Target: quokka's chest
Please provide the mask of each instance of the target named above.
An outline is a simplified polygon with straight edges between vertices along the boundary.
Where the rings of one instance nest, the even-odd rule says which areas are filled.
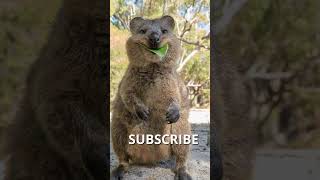
[[[147,84],[142,88],[140,92],[141,98],[144,102],[148,104],[157,106],[166,102],[170,99],[175,98],[180,95],[179,90],[179,88],[177,80],[174,76],[166,76],[164,77],[159,77],[154,79],[151,83]]]

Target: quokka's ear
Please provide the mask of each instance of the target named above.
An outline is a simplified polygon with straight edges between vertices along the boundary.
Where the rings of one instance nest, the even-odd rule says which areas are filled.
[[[166,15],[162,17],[161,18],[160,20],[168,27],[172,30],[175,28],[175,20],[173,19],[174,18],[168,15]]]
[[[133,18],[130,22],[130,26],[129,24],[130,28],[129,26],[131,32],[133,33],[137,32],[138,28],[140,27],[144,20],[142,17],[137,17]]]

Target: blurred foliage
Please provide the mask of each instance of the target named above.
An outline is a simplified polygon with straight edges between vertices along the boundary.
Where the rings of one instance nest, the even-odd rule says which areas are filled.
[[[210,59],[210,55],[207,53],[204,54],[197,54],[194,58],[194,60],[189,62],[185,67],[181,73],[181,75],[185,81],[187,85],[191,83],[201,85],[200,87],[189,88],[189,93],[191,96],[191,105],[194,107],[205,107],[209,108],[210,106],[209,102],[210,98],[210,61],[207,60]],[[194,102],[199,102],[199,104],[198,104]]]
[[[248,0],[244,7],[233,17],[232,21],[219,36],[217,40],[220,49],[224,50],[235,58],[236,63],[240,65],[240,70],[247,79],[247,83],[250,88],[253,101],[254,102],[252,108],[255,113],[254,117],[257,121],[259,128],[260,137],[260,142],[272,141],[276,141],[279,134],[285,137],[285,142],[276,142],[282,144],[286,144],[292,142],[305,132],[310,132],[314,129],[320,128],[318,121],[319,121],[320,93],[320,80],[319,76],[320,70],[320,26],[319,22],[320,14],[320,1],[308,0],[270,0],[262,1]],[[222,7],[217,9],[216,19],[223,17]],[[282,123],[288,121],[288,125],[283,131],[279,129]],[[222,3],[227,1],[220,0]]]
[[[129,32],[127,31],[123,31],[119,30],[114,26],[110,25],[110,35],[111,33],[110,42],[110,99],[114,99],[115,96],[117,91],[118,85],[123,75],[128,64],[128,61],[127,56],[125,52],[125,46],[126,40],[129,36]]]
[[[209,108],[209,74],[210,54],[208,49],[210,45],[210,38],[205,36],[210,32],[209,5],[209,1],[205,0],[135,0],[112,0],[110,13],[111,19],[111,89],[111,101],[113,100],[117,87],[128,63],[125,48],[125,43],[130,34],[128,29],[130,20],[137,16],[141,16],[145,18],[157,18],[163,15],[170,15],[175,18],[176,24],[175,32],[178,38],[182,39],[181,44],[183,48],[183,53],[181,59],[179,59],[179,70],[186,84],[189,84],[188,88],[191,93],[190,100],[193,107],[205,108]]]
[[[12,112],[21,93],[26,74],[30,65],[36,58],[43,44],[45,43],[47,35],[52,23],[60,1],[48,1],[35,0],[13,1],[4,0],[0,2],[0,25],[1,29],[0,34],[0,100],[0,129],[5,126],[10,118],[10,112]]]

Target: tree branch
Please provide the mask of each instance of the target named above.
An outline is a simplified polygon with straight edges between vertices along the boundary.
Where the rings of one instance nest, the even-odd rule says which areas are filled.
[[[289,72],[277,72],[273,73],[251,73],[246,76],[250,79],[259,79],[268,80],[285,79],[289,79],[293,74]]]
[[[206,46],[202,44],[201,45],[199,41],[195,42],[193,42],[180,38],[178,39],[187,44],[188,44],[196,46],[198,48],[203,48],[209,50],[211,50],[209,49],[211,48]]]
[[[181,72],[182,69],[191,58],[198,52],[200,51],[197,49],[196,49],[192,51],[184,60],[179,66],[177,70],[177,72]]]
[[[248,0],[234,0],[231,2],[230,2],[231,0],[226,0],[226,1],[223,8],[223,14],[221,18],[216,21],[213,26],[213,30],[216,36],[216,34],[218,34],[224,30],[230,23],[231,22],[234,15],[241,10],[241,8],[245,5]]]

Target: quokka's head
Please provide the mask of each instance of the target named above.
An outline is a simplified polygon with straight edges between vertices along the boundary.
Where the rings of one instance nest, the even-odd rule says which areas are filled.
[[[170,16],[165,16],[155,19],[145,19],[141,17],[136,17],[130,21],[130,25],[131,37],[128,39],[126,47],[129,58],[130,61],[136,64],[144,65],[148,63],[160,63],[164,64],[175,65],[180,56],[181,51],[180,42],[173,32],[175,27],[175,23],[174,19]],[[164,56],[158,56],[160,55],[154,52],[157,51],[162,48],[162,52],[167,52],[161,54]]]

